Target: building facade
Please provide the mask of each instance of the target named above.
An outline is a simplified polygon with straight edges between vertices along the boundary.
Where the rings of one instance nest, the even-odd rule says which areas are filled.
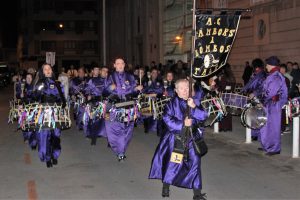
[[[159,0],[110,0],[107,3],[107,41],[107,54],[108,60],[112,60],[115,56],[122,56],[126,58],[128,63],[134,66],[137,65],[149,65],[153,61],[158,61],[159,59],[159,20]]]
[[[20,56],[24,59],[35,60],[39,62],[39,67],[45,60],[45,53],[49,51],[56,52],[56,60],[55,69],[62,67],[68,68],[71,64],[77,67],[85,65],[90,65],[92,62],[101,63],[101,33],[100,28],[102,24],[101,17],[101,9],[102,3],[96,0],[27,0],[21,1],[22,5],[22,16],[20,20],[20,34],[23,39],[21,47],[22,51]]]
[[[234,45],[231,51],[228,62],[230,63],[234,72],[237,82],[242,83],[242,75],[246,61],[251,61],[256,58],[260,58],[264,59],[272,55],[276,55],[284,63],[288,61],[296,62],[300,62],[300,36],[299,38],[300,30],[300,1],[296,0],[198,0],[197,3],[203,8],[238,8],[247,9],[249,8],[253,11],[249,13],[243,13]],[[192,27],[191,8],[192,4],[192,0],[162,0],[160,6],[160,10],[162,17],[161,23],[162,31],[162,42],[160,56],[161,62],[165,62],[169,60],[177,61],[182,60],[186,62],[190,59],[191,40],[190,31]]]

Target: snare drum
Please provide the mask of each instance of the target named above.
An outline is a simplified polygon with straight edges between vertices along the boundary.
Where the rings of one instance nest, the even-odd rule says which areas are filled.
[[[139,98],[140,110],[140,112],[142,116],[149,117],[154,115],[155,103],[156,97],[154,96],[144,95]]]
[[[253,129],[259,129],[263,127],[266,123],[267,121],[267,117],[265,109],[262,106],[254,105],[250,103],[248,104],[247,104],[241,115],[241,121],[242,125],[248,128]]]
[[[208,114],[208,117],[204,123],[204,126],[210,126],[216,122],[221,120],[227,113],[226,108],[221,98],[216,97],[212,97],[214,98],[206,99],[202,100],[201,103],[202,107],[205,109]]]
[[[113,104],[111,108],[109,110],[109,120],[111,121],[115,121],[119,122],[124,123],[132,122],[136,120],[139,114],[138,109],[138,103],[135,101],[130,101],[126,102],[122,102]]]
[[[55,104],[57,103],[51,104],[46,103],[42,104],[36,103],[32,103],[30,104],[26,104],[21,110],[20,108],[18,123],[18,128],[22,129],[24,131],[33,131],[42,129],[46,128],[51,129],[55,129],[57,128],[62,129],[66,129],[71,127],[71,121],[70,117],[69,106],[64,107],[63,108],[61,104]]]
[[[13,123],[14,120],[15,122],[18,118],[19,114],[19,110],[22,108],[23,104],[20,99],[16,99],[12,100],[8,103],[10,103],[10,109],[8,119],[8,123]]]
[[[90,120],[96,120],[107,117],[106,116],[106,112],[107,110],[106,108],[107,102],[99,102],[101,101],[93,103],[91,102],[84,105],[83,103],[82,105],[84,109],[83,120],[82,118],[83,124],[87,124]]]
[[[243,109],[246,105],[249,100],[249,97],[235,93],[223,93],[222,92],[221,97],[226,107],[228,108],[227,111],[233,115],[241,115]]]
[[[154,109],[155,107],[155,119],[158,118],[156,119],[161,119],[164,111],[164,108],[167,102],[168,103],[171,99],[171,97],[162,97],[164,98],[157,99],[154,104],[155,104]]]

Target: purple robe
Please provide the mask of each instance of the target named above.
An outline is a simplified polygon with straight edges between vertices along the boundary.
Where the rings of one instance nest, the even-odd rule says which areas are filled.
[[[277,153],[281,151],[281,111],[282,107],[287,101],[287,94],[288,96],[287,88],[284,77],[277,71],[269,74],[263,84],[263,98],[262,98],[265,110],[267,114],[267,121],[265,125],[261,129],[261,133],[260,137],[262,148],[267,152]]]
[[[90,119],[86,126],[84,128],[84,132],[85,136],[90,138],[103,137],[107,137],[105,126],[105,119],[103,118],[99,119]],[[100,101],[101,96],[103,95],[104,91],[107,86],[107,80],[106,78],[96,77],[92,77],[94,78],[90,79],[85,90],[86,94],[92,96],[92,98],[94,98],[99,99],[95,101]]]
[[[184,124],[184,115],[183,111],[187,106],[186,102],[178,97],[175,97],[166,105],[165,110],[163,115],[163,119],[166,125],[167,130],[156,149],[152,162],[150,171],[149,176],[150,179],[161,179],[163,183],[185,188],[196,189],[202,189],[201,174],[201,161],[200,157],[196,155],[191,141],[190,139],[188,144],[189,148],[189,158],[188,162],[183,161],[181,164],[170,162],[170,157],[172,152],[174,148],[174,139],[176,134],[180,134],[183,128]],[[194,108],[196,109],[191,109],[191,116],[193,120],[193,125],[207,118],[207,113],[199,107]]]
[[[60,156],[61,150],[60,140],[61,130],[57,128],[53,130],[46,128],[42,129],[36,133],[36,135],[38,143],[38,149],[40,160],[43,162],[51,161],[51,159],[56,159]],[[54,80],[47,78],[47,79],[43,81],[44,85],[43,89],[39,91],[36,93],[38,101],[42,103],[55,103],[53,102],[59,103],[63,101],[62,99],[64,96],[63,94],[64,90],[62,85],[60,85],[63,97],[61,98],[60,94]]]
[[[266,73],[263,71],[262,71],[257,74],[255,74],[243,88],[241,91],[242,93],[247,92],[252,92],[256,97],[260,99],[262,97],[263,89],[263,83],[266,78]],[[260,129],[254,129],[256,130],[251,130],[251,136],[254,137],[259,137],[260,133]]]
[[[70,90],[69,94],[72,96],[80,96],[80,92],[83,95],[85,95],[85,89],[87,86],[87,78],[83,78],[75,77],[75,78],[71,80],[70,85]],[[74,116],[76,121],[76,125],[79,130],[83,129],[83,125],[82,120],[83,119],[84,107],[81,105],[78,105],[74,106]]]
[[[241,91],[242,93],[247,92],[247,93],[251,92],[258,98],[262,96],[263,90],[263,82],[265,81],[266,77],[266,73],[263,71],[261,71],[250,79],[248,83],[245,85]]]
[[[122,123],[117,121],[113,121],[107,120],[105,123],[108,141],[111,147],[111,148],[116,155],[125,155],[126,150],[132,137],[133,133],[134,122]],[[134,76],[126,72],[121,73],[117,72],[114,72],[108,79],[108,84],[107,91],[111,94],[117,94],[120,99],[124,100],[126,99],[128,95],[134,94],[134,90],[136,86],[136,82],[135,81]],[[116,89],[112,90],[111,91],[111,87],[112,83],[116,85]]]

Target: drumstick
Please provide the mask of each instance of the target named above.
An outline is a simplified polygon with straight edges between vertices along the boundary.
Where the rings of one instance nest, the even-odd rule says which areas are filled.
[[[139,69],[139,75],[140,85],[142,85],[142,84],[141,71]]]

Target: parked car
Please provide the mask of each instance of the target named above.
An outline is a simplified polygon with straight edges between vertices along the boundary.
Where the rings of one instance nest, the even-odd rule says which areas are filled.
[[[10,71],[8,67],[5,63],[0,63],[0,86],[2,87],[7,86],[10,82],[11,78]]]

